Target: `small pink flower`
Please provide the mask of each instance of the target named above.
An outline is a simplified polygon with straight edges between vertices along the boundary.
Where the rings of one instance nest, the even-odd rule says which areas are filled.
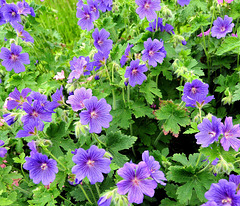
[[[64,72],[64,70],[60,71],[62,72],[57,72],[57,75],[53,77],[54,78],[52,79],[61,80],[65,79]]]
[[[4,125],[5,120],[0,117],[0,127]]]
[[[89,77],[88,76],[87,81],[91,81],[94,77],[93,75]]]
[[[234,0],[225,0],[226,3],[230,3]],[[223,0],[217,0],[219,4],[222,4],[223,2]]]
[[[2,168],[5,168],[7,166],[4,164],[0,164],[1,169]]]
[[[210,29],[208,30],[205,32],[204,31],[204,36],[208,36],[210,33]],[[198,36],[197,34],[197,37],[202,37],[202,33],[201,32]]]
[[[234,37],[238,37],[238,35],[233,33],[231,35]]]
[[[23,178],[19,178],[17,179],[13,179],[13,181],[12,185],[19,186],[19,181]]]

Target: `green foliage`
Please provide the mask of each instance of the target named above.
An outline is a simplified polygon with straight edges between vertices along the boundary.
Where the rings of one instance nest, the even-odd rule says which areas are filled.
[[[202,161],[206,158],[205,157],[195,153],[196,154],[190,155],[189,156],[188,160],[187,157],[183,154],[174,154],[172,159],[180,164],[178,165],[169,167],[169,171],[167,174],[167,178],[169,182],[171,180],[177,183],[181,183],[181,186],[177,188],[177,193],[176,191],[178,201],[182,204],[187,205],[191,199],[193,191],[195,191],[198,198],[200,202],[204,202],[205,200],[204,195],[207,190],[208,190],[211,184],[214,180],[214,175],[209,173],[208,171],[201,171],[203,168],[207,163]]]
[[[175,104],[171,101],[167,101],[162,103],[159,110],[156,110],[155,114],[157,119],[160,120],[165,120],[161,125],[161,121],[160,124],[163,129],[164,133],[172,133],[172,135],[177,137],[179,134],[180,130],[180,126],[186,127],[189,123],[190,125],[190,119],[187,113],[186,109],[179,107],[180,106]]]
[[[100,137],[102,141],[106,144],[107,148],[108,151],[113,155],[113,159],[112,161],[121,167],[129,160],[127,156],[120,153],[119,151],[120,151],[131,148],[136,140],[137,140],[137,137],[132,136],[128,136],[123,134],[119,131],[115,133],[113,132],[107,133],[107,135],[105,136],[103,135]]]

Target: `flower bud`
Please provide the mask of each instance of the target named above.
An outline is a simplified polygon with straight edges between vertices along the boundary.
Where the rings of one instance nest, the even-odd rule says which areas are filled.
[[[80,136],[85,136],[87,135],[89,130],[89,126],[87,125],[82,125],[80,121],[79,121],[74,124],[75,126],[75,136],[78,138],[82,137]]]
[[[167,6],[163,6],[161,10],[162,14],[163,15],[165,19],[172,18],[173,16],[172,12]]]

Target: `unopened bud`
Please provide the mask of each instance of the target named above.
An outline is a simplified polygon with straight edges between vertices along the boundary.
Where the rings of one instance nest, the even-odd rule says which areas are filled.
[[[82,125],[80,121],[79,121],[75,123],[75,135],[78,139],[79,138],[82,136],[86,136],[88,134],[89,130],[89,129],[88,125]]]

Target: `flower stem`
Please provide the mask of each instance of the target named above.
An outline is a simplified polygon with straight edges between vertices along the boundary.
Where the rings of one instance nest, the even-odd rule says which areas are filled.
[[[154,142],[155,147],[156,146],[158,142],[158,141],[163,133],[163,131],[161,131]]]
[[[105,146],[106,147],[108,146],[100,140],[99,139],[97,134],[93,133],[92,134],[92,135],[96,141],[100,144]]]
[[[199,154],[195,168],[196,167],[197,167],[201,158],[201,154],[202,155],[200,152]]]
[[[42,147],[44,151],[48,153],[53,159],[57,161],[57,163],[61,165],[64,170],[64,171],[68,169],[54,156],[46,147]]]
[[[74,205],[72,202],[65,198],[61,195],[58,196],[63,199],[65,201],[71,204],[72,205]]]
[[[100,191],[98,186],[96,182],[95,185],[99,198],[100,198]]]
[[[92,201],[90,199],[84,189],[82,185],[80,183],[79,186],[84,194],[86,198],[91,205],[93,205]]]
[[[97,204],[97,202],[94,194],[90,186],[88,185],[87,185],[93,197],[95,203]]]
[[[200,122],[202,122],[202,118],[201,109],[199,106],[199,112]]]

